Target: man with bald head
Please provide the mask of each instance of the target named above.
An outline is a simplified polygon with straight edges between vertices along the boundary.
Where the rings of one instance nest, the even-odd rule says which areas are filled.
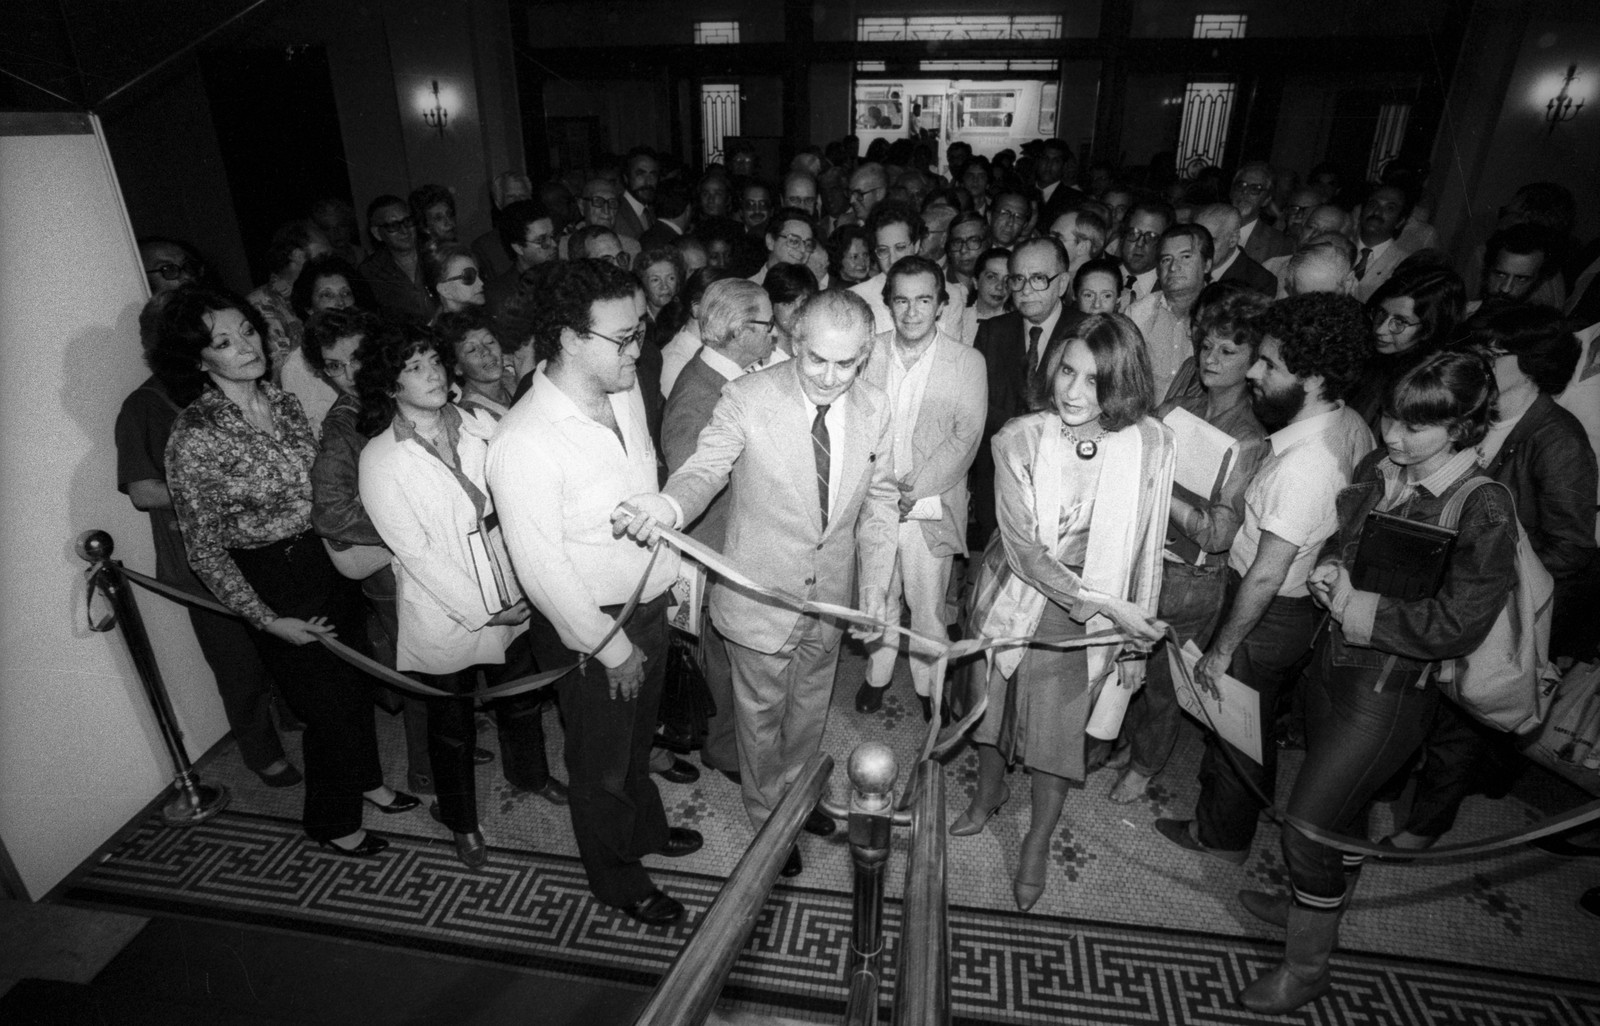
[[[1343,236],[1315,236],[1289,260],[1283,285],[1285,296],[1322,292],[1340,295],[1351,295],[1356,287],[1349,246],[1337,244]]]
[[[1350,240],[1352,219],[1346,211],[1334,204],[1317,204],[1302,213],[1294,235],[1297,252],[1312,244],[1314,240],[1342,239],[1346,242],[1351,262],[1355,259],[1354,243]],[[1266,261],[1263,266],[1278,282],[1277,296],[1281,298],[1287,295],[1288,265],[1294,254],[1292,253]],[[1315,190],[1301,190],[1307,196],[1316,195]]]
[[[1293,241],[1261,218],[1262,207],[1271,199],[1275,176],[1270,166],[1263,161],[1245,163],[1234,176],[1229,197],[1231,203],[1240,215],[1240,223],[1238,245],[1258,264],[1273,257],[1287,254],[1293,251]]]
[[[1269,297],[1276,296],[1277,279],[1246,253],[1240,245],[1241,216],[1234,205],[1218,203],[1202,207],[1196,212],[1195,223],[1204,227],[1211,233],[1214,247],[1211,280],[1216,281],[1228,280],[1237,281]]]
[[[800,209],[816,219],[821,213],[818,197],[818,182],[813,174],[803,171],[792,171],[783,181],[782,206]]]

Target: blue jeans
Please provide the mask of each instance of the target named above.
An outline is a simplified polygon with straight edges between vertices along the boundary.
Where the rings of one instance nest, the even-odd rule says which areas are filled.
[[[1292,598],[1277,596],[1270,603],[1260,619],[1235,652],[1227,673],[1259,694],[1263,739],[1261,764],[1209,733],[1199,771],[1202,788],[1196,808],[1199,841],[1209,847],[1229,851],[1247,850],[1252,844],[1262,806],[1256,792],[1274,797],[1278,749],[1269,731],[1286,702],[1311,644],[1322,614],[1309,597]],[[1240,580],[1238,573],[1228,572],[1230,608]]]
[[[1307,754],[1287,805],[1288,813],[1324,830],[1365,837],[1367,812],[1373,796],[1422,744],[1442,698],[1436,687],[1415,688],[1407,677],[1386,681],[1382,691],[1373,690],[1379,674],[1370,668],[1335,664],[1331,645],[1323,641],[1304,687],[1307,717]],[[1285,827],[1282,837],[1283,851],[1294,891],[1319,906],[1344,896],[1343,853],[1310,839],[1292,827]]]
[[[1135,695],[1125,717],[1123,732],[1130,746],[1131,768],[1145,776],[1153,776],[1164,767],[1176,743],[1182,716],[1176,697],[1165,643],[1154,648],[1148,662],[1144,687]],[[1194,641],[1203,651],[1209,643],[1220,618],[1227,586],[1226,565],[1200,566],[1169,561],[1163,563],[1163,576],[1157,616],[1172,627],[1181,639]]]

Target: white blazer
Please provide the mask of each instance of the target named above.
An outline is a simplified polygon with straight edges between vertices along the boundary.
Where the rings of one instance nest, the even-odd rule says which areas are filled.
[[[504,663],[506,647],[526,626],[487,626],[493,614],[484,606],[467,537],[480,526],[475,506],[450,469],[413,440],[400,441],[391,426],[370,441],[360,454],[360,498],[373,524],[394,556],[398,613],[397,669],[434,674],[452,673],[475,665]],[[488,495],[484,474],[488,442],[497,425],[486,413],[463,411],[457,458],[466,477]],[[494,509],[491,499],[485,507],[485,516]]]

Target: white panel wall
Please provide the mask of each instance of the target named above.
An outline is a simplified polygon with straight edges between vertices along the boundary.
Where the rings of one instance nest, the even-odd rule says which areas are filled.
[[[133,569],[154,572],[149,522],[116,489],[113,425],[122,399],[148,375],[140,358],[136,316],[146,297],[143,275],[109,158],[85,116],[75,130],[56,117],[0,114],[0,560],[0,833],[32,897],[44,895],[160,791],[172,775],[168,758],[120,635],[92,633],[85,628],[83,564],[73,549],[81,531],[98,527],[114,535],[117,556]],[[227,730],[214,684],[182,613],[163,599],[142,594],[142,607],[193,757],[205,751]]]

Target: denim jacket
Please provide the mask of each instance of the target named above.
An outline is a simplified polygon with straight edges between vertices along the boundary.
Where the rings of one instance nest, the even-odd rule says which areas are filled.
[[[1388,679],[1389,684],[1412,684],[1432,662],[1466,655],[1482,643],[1514,586],[1517,537],[1514,507],[1509,492],[1502,487],[1484,486],[1468,498],[1457,525],[1458,532],[1443,582],[1434,596],[1409,602],[1357,590],[1341,625],[1330,621],[1327,656],[1333,665],[1370,675],[1375,684],[1383,682],[1383,668],[1393,655],[1397,658]],[[1360,462],[1349,485],[1337,497],[1339,529],[1325,544],[1318,562],[1353,565],[1366,519],[1384,497],[1384,478],[1378,466],[1388,453],[1380,447]],[[1475,469],[1463,474],[1436,496],[1422,488],[1388,512],[1420,523],[1437,524],[1450,497],[1465,481],[1482,472]]]

